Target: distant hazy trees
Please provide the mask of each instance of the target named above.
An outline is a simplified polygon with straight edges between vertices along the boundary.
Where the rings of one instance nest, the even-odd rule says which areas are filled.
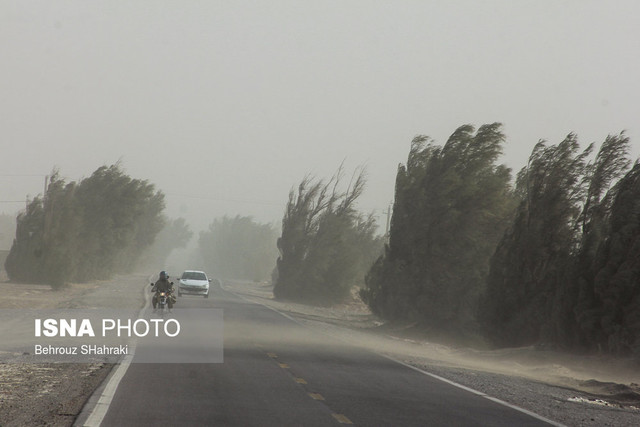
[[[11,246],[14,239],[16,228],[16,216],[2,213],[0,216],[0,250],[8,250]]]
[[[354,286],[362,284],[365,273],[381,251],[382,239],[375,234],[376,226],[372,216],[365,216],[355,210],[355,203],[365,189],[364,170],[355,173],[346,191],[339,190],[342,173],[341,167],[334,177],[327,182],[307,177],[301,181],[296,190],[291,190],[282,223],[282,235],[277,241],[280,254],[277,264],[276,280],[274,284],[274,294],[276,298],[293,300],[315,304],[326,305],[342,301],[348,296]]]
[[[275,245],[277,234],[272,225],[256,223],[251,217],[237,216],[233,218],[225,216],[223,218],[217,219],[210,225],[208,230],[200,233],[199,242],[199,251],[208,268],[217,276],[226,278],[259,281],[269,279],[277,256],[277,250]]]
[[[49,283],[53,286],[60,286],[67,282],[109,278],[113,273],[130,271],[137,261],[142,250],[150,246],[163,226],[164,195],[147,182],[131,178],[122,171],[118,165],[100,167],[89,177],[78,183],[74,182],[66,183],[56,172],[51,175],[45,195],[31,201],[24,212],[18,215],[15,240],[5,263],[7,272],[12,280],[27,282]]]
[[[488,271],[488,261],[512,214],[514,201],[510,186],[510,169],[496,163],[503,149],[504,137],[499,123],[481,126],[477,131],[470,125],[461,126],[450,137],[444,146],[435,145],[427,136],[418,136],[412,141],[407,163],[399,167],[396,180],[395,200],[388,245],[384,254],[376,263],[367,276],[366,286],[360,294],[374,312],[387,319],[400,319],[420,322],[423,327],[449,330],[474,327],[474,314]]]
[[[192,230],[183,218],[172,219],[164,218],[163,221],[165,225],[158,234],[154,242],[143,254],[140,261],[140,265],[149,268],[153,271],[157,270],[159,271],[163,269],[169,256],[174,249],[185,248],[193,236]]]

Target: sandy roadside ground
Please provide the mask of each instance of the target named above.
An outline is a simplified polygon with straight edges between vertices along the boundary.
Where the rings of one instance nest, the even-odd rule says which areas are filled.
[[[368,309],[362,302],[357,300],[332,308],[313,307],[274,300],[271,285],[232,281],[224,281],[224,288],[251,301],[269,306],[293,318],[300,323],[335,338],[370,350],[499,399],[568,426],[640,426],[640,361],[615,359],[599,356],[579,356],[528,347],[487,351],[452,346],[408,336],[403,330],[386,327]]]
[[[20,356],[5,355],[0,356],[17,358],[8,363],[0,363],[0,426],[32,426],[37,425],[60,426],[71,426],[88,398],[109,373],[113,365],[102,363],[21,363]],[[46,285],[17,284],[4,282],[0,284],[0,309],[46,309],[105,308],[137,310],[144,304],[143,290],[147,284],[147,277],[143,275],[131,275],[117,278],[113,280],[86,284],[72,284],[62,290],[54,291]]]

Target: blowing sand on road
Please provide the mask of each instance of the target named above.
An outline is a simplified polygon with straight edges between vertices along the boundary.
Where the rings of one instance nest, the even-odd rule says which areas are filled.
[[[269,285],[226,281],[223,288],[212,289],[211,299],[189,297],[180,299],[182,306],[221,308],[225,310],[225,354],[223,363],[207,365],[181,364],[132,364],[121,382],[111,404],[115,409],[105,414],[102,425],[145,425],[155,423],[170,425],[180,419],[186,425],[216,422],[225,425],[288,425],[303,421],[305,425],[326,425],[348,421],[363,425],[422,425],[429,421],[442,425],[452,419],[463,422],[466,406],[471,410],[469,420],[477,420],[477,405],[493,397],[522,410],[516,410],[501,404],[482,412],[489,418],[477,425],[510,425],[509,416],[522,417],[517,425],[554,422],[567,425],[634,425],[640,415],[633,397],[637,392],[632,384],[620,381],[613,370],[589,371],[589,359],[570,361],[546,352],[523,349],[510,352],[477,352],[408,338],[397,331],[380,330],[374,317],[357,301],[331,310],[273,301]],[[8,363],[0,365],[3,390],[0,413],[4,425],[56,424],[71,425],[79,419],[83,406],[113,366],[102,364],[32,364]],[[121,298],[118,304],[142,305],[144,276],[130,276],[96,286],[74,284],[66,294],[53,293],[41,287],[4,284],[5,289],[13,291],[16,301],[5,300],[5,307],[82,307],[93,306],[106,296],[126,295],[125,289],[139,289],[135,303],[128,297]],[[175,415],[165,414],[161,420],[139,408],[147,407],[146,396],[165,387],[165,381],[152,379],[161,366],[176,377],[162,394],[161,402],[174,409]],[[420,394],[440,389],[435,407],[426,404],[432,398]],[[443,396],[449,396],[455,409],[448,410]],[[406,398],[402,398],[406,386],[413,384]],[[456,387],[433,377],[455,382]],[[475,392],[467,392],[459,386],[472,388]],[[475,403],[464,403],[469,396]],[[88,404],[84,413],[92,411]]]

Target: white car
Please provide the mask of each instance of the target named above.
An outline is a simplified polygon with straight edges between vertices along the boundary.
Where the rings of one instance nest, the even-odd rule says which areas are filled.
[[[208,279],[205,273],[201,271],[189,270],[185,270],[182,274],[179,280],[178,287],[178,296],[182,296],[184,294],[189,294],[202,295],[206,298],[208,298],[211,279]]]

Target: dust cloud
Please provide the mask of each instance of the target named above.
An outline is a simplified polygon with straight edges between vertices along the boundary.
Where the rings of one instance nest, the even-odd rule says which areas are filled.
[[[294,320],[298,325],[293,324],[285,329],[274,330],[271,326],[256,327],[256,319],[244,321],[225,320],[225,334],[231,346],[235,345],[262,348],[269,345],[290,349],[295,352],[316,351],[319,355],[327,351],[329,345],[332,350],[350,348],[358,351],[373,352],[415,366],[434,367],[467,371],[511,376],[575,390],[630,405],[640,406],[640,371],[637,360],[595,355],[577,355],[533,347],[511,348],[495,350],[481,350],[463,346],[447,345],[425,339],[407,336],[406,330],[387,328],[360,303],[331,308],[324,308],[274,300],[268,283],[252,284],[244,282],[225,281],[224,287],[251,302],[267,306]]]

